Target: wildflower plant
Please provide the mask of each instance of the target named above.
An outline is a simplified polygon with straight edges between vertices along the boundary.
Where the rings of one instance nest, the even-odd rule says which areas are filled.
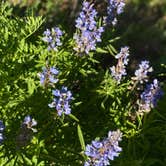
[[[137,142],[137,136],[142,139],[142,135],[140,133],[151,119],[147,117],[147,113],[154,118],[153,121],[155,124],[155,111],[164,119],[157,109],[158,107],[158,100],[163,95],[158,78],[153,78],[153,82],[150,85],[152,68],[149,61],[143,60],[137,69],[130,71],[129,61],[131,52],[127,46],[121,47],[118,54],[113,45],[117,38],[112,38],[112,33],[114,33],[111,28],[106,30],[105,24],[99,16],[96,4],[88,1],[83,1],[81,10],[75,22],[76,28],[72,34],[67,27],[65,31],[61,28],[57,27],[56,21],[52,28],[46,28],[53,24],[48,25],[46,18],[39,16],[34,16],[32,12],[28,10],[25,17],[19,17],[12,6],[8,3],[4,1],[0,3],[0,57],[1,61],[0,68],[0,113],[1,118],[0,125],[0,144],[1,154],[0,161],[1,165],[34,165],[38,166],[51,165],[61,166],[66,165],[104,166],[109,165],[122,165],[125,158],[127,162],[130,154],[132,158],[140,160],[138,153],[132,149],[141,149],[142,141],[138,140],[138,145],[132,142]],[[109,0],[105,9],[109,15],[107,21],[114,25],[116,22],[117,15],[121,14],[126,3],[122,0],[117,1]],[[102,63],[106,61],[106,56],[110,56],[116,60],[117,64],[112,64],[111,60],[108,66]],[[141,159],[146,158],[147,152],[145,152]],[[106,36],[109,31],[111,35]],[[137,165],[132,163],[127,165]]]

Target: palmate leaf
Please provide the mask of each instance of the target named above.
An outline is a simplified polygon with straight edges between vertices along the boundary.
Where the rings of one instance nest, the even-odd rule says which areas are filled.
[[[42,18],[42,16],[37,16],[39,17],[27,17],[23,20],[21,21],[25,22],[24,21],[26,22],[25,27],[24,29],[21,29],[21,33],[24,35],[25,39],[32,35],[33,34],[38,30],[45,20],[45,19]]]
[[[10,7],[9,8],[9,3],[7,2],[3,3],[5,2],[0,2],[0,17],[1,15],[4,16],[10,16],[13,9]]]

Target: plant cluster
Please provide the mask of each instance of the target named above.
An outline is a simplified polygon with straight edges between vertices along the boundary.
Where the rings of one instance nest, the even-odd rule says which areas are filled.
[[[130,52],[128,46],[121,47],[119,54],[112,44],[116,39],[105,40],[104,34],[110,33],[117,22],[117,16],[123,12],[125,5],[124,0],[107,0],[107,16],[100,18],[94,4],[83,0],[81,12],[75,22],[75,31],[72,36],[65,32],[61,26],[55,26],[45,30],[43,26],[45,21],[41,16],[36,17],[32,16],[28,16],[24,18],[15,17],[12,12],[12,8],[8,3],[2,2],[0,8],[0,32],[1,36],[0,49],[1,60],[0,71],[1,80],[0,89],[0,106],[1,114],[0,129],[1,158],[0,162],[4,165],[34,165],[38,166],[47,165],[53,165],[60,166],[65,165],[104,166],[111,165],[114,160],[118,162],[118,156],[123,156],[123,149],[125,150],[125,142],[136,136],[141,134],[143,127],[146,123],[147,114],[151,112],[157,107],[158,101],[163,95],[163,90],[161,89],[159,81],[155,78],[151,84],[149,82],[153,70],[148,60],[142,60],[132,77],[128,73],[128,68]],[[105,54],[113,57],[118,63],[105,69],[102,64]],[[108,131],[108,137],[105,136]]]

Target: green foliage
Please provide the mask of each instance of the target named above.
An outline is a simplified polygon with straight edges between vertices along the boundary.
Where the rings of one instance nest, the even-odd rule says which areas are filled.
[[[108,71],[107,71],[104,78],[100,88],[99,90],[96,90],[103,99],[102,103],[101,101],[101,106],[104,110],[109,112],[110,120],[110,122],[114,121],[115,126],[124,132],[124,136],[129,137],[134,136],[137,132],[138,134],[139,129],[133,120],[133,123],[130,118],[129,120],[129,114],[132,108],[131,96],[130,91],[128,88],[131,86],[131,82],[129,81],[125,83],[117,84],[117,82],[113,79]]]
[[[166,124],[165,126],[166,114],[164,111],[166,97],[162,100],[157,108],[151,111],[151,113],[144,116],[136,116],[132,117],[130,113],[135,113],[134,103],[135,105],[137,92],[132,90],[132,82],[128,79],[123,80],[119,85],[112,77],[109,70],[102,63],[106,56],[113,58],[118,52],[113,45],[115,42],[119,41],[120,37],[113,38],[107,42],[104,37],[103,42],[97,47],[96,52],[91,52],[87,55],[81,57],[73,51],[74,42],[70,34],[64,32],[63,44],[58,51],[48,51],[46,44],[42,41],[46,20],[40,16],[34,16],[33,12],[29,12],[26,17],[19,17],[14,14],[14,10],[9,3],[0,2],[0,58],[1,62],[0,67],[0,118],[4,121],[6,128],[4,133],[5,137],[4,143],[0,147],[0,165],[13,166],[21,165],[34,166],[54,165],[59,166],[75,166],[83,165],[85,158],[84,151],[86,145],[96,138],[103,138],[109,130],[120,129],[123,133],[123,139],[122,143],[123,151],[119,158],[116,159],[110,164],[118,166],[146,166],[165,165],[166,161],[165,155],[166,151]],[[58,117],[56,111],[49,108],[48,105],[52,100],[52,96],[51,87],[41,87],[38,75],[41,71],[43,66],[55,66],[60,72],[58,76],[59,82],[53,87],[56,88],[66,86],[72,91],[74,99],[72,102],[72,114],[66,116]],[[26,115],[30,115],[38,121],[37,130],[39,132],[33,134],[33,138],[25,145],[17,140],[23,120]],[[162,75],[166,74],[163,71]]]

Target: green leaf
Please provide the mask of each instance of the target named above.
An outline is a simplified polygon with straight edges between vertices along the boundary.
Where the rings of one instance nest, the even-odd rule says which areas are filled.
[[[108,45],[107,48],[110,53],[110,54],[114,56],[114,54],[118,54],[117,53],[116,49],[111,45]]]
[[[105,102],[107,101],[108,97],[107,95],[101,103],[101,106],[104,110],[105,108]]]
[[[29,78],[27,80],[28,90],[28,92],[31,96],[33,94],[36,87],[33,79]]]
[[[116,38],[109,40],[109,44],[110,43],[116,42],[115,41],[120,39],[120,37],[116,37]]]
[[[32,159],[33,164],[37,165],[38,161],[36,156],[33,156]]]
[[[77,130],[79,139],[81,146],[82,150],[85,151],[85,143],[82,131],[80,125],[78,123],[77,128]]]
[[[26,162],[26,165],[33,165],[32,161],[27,157],[23,154],[22,155],[23,160]]]
[[[82,101],[80,102],[74,103],[75,106],[80,106],[78,105],[82,104]]]
[[[79,71],[82,75],[87,76],[87,74],[85,70],[84,69],[80,69]]]
[[[128,121],[126,121],[128,125],[129,125],[135,129],[136,129],[136,125],[127,120]]]
[[[69,117],[78,122],[79,122],[79,119],[74,116],[73,114],[69,114]]]
[[[45,166],[45,165],[44,161],[41,161],[40,164],[39,162],[37,166]]]
[[[26,22],[26,25],[24,30],[22,29],[21,28],[21,32],[25,37],[26,38],[27,38],[33,34],[38,30],[45,20],[45,18],[44,20],[41,16],[35,17],[29,17],[31,16],[27,17],[26,16],[25,20],[22,20]]]
[[[98,53],[108,53],[108,51],[98,47],[96,50]]]
[[[138,121],[138,127],[141,127],[142,125],[142,119],[140,115],[138,113],[137,117]]]

